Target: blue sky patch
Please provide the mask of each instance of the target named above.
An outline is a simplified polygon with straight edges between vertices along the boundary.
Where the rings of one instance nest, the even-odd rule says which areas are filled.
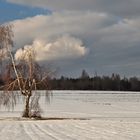
[[[27,17],[32,17],[36,15],[41,14],[45,15],[50,13],[50,11],[42,8],[36,8],[25,6],[20,5],[16,4],[9,3],[3,0],[0,0],[0,23],[2,23],[10,21],[17,19],[23,19]]]

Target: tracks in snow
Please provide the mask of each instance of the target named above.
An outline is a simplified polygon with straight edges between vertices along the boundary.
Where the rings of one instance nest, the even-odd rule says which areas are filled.
[[[140,123],[138,122],[132,123],[134,122],[123,122],[117,121],[115,122],[109,121],[89,120],[59,120],[55,120],[53,121],[0,121],[0,139],[9,140],[13,140],[17,139],[24,140],[97,140],[101,139],[106,140],[110,140],[114,139],[119,140],[139,140],[140,134]]]

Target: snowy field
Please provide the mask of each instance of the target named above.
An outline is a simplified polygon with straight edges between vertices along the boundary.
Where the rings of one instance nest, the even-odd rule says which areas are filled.
[[[23,108],[23,104],[19,101],[17,107],[13,110],[8,111],[1,107],[0,114],[0,140],[18,140],[16,139],[23,140],[140,140],[140,93],[134,92],[113,92],[103,91],[105,92],[97,91],[53,91],[53,95],[51,98],[51,104],[45,103],[44,97],[44,93],[42,92],[40,103],[43,110],[43,117],[50,118],[47,120],[26,120],[20,118]]]

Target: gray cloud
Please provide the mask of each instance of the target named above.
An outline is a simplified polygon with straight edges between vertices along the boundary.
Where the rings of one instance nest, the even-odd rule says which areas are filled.
[[[132,17],[139,16],[140,14],[140,7],[139,9],[140,1],[138,0],[7,0],[7,1],[15,3],[27,5],[40,7],[47,8],[53,11],[73,10],[91,10],[95,12],[102,12],[115,15],[121,17]]]
[[[43,57],[43,62],[50,60],[56,67],[60,67],[61,74],[62,73],[74,75],[78,74],[82,69],[87,69],[89,73],[93,73],[96,71],[101,74],[109,74],[113,72],[121,73],[123,75],[138,75],[140,67],[140,51],[139,47],[140,41],[140,18],[128,19],[118,19],[114,16],[110,16],[109,14],[100,13],[88,11],[89,12],[72,11],[74,12],[68,12],[54,13],[51,15],[39,15],[31,18],[27,18],[23,20],[19,20],[13,21],[15,37],[14,39],[17,49],[25,46],[29,46],[37,48],[36,41],[39,40],[46,42],[41,45],[42,50],[41,52],[39,48],[40,53],[41,53],[39,57]],[[51,47],[50,50],[45,52],[49,43]],[[66,43],[63,41],[67,39]],[[65,44],[69,44],[71,45],[63,45]],[[87,55],[87,50],[89,50]]]
[[[23,46],[33,42],[33,40],[40,38],[43,39],[50,41],[64,34],[69,34],[78,38],[89,41],[93,42],[95,38],[95,40],[99,39],[98,35],[100,35],[100,31],[104,29],[109,28],[113,25],[117,24],[119,21],[114,17],[107,15],[108,14],[89,12],[72,12],[52,13],[54,14],[45,16],[43,15],[39,15],[31,18],[27,18],[22,20],[18,20],[11,22],[14,26],[14,30],[15,36],[14,40],[19,48]]]

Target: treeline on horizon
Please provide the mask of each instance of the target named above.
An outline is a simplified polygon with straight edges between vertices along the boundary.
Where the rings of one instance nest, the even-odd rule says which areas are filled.
[[[46,83],[42,84],[37,85],[37,89],[40,90],[45,90],[46,88],[46,84],[49,86],[47,89],[54,90],[99,90],[122,91],[140,91],[140,78],[136,77],[132,77],[128,78],[124,77],[123,78],[118,74],[114,74],[114,73],[110,76],[98,76],[96,73],[94,77],[90,77],[88,73],[84,70],[83,70],[81,74],[82,75],[78,77],[80,78],[71,78],[62,76],[59,78],[49,78],[49,82],[47,79]],[[0,80],[0,90],[3,90],[4,85],[6,85],[6,83],[1,77]],[[17,90],[18,90],[18,86],[14,89]],[[14,79],[10,81],[12,82]]]
[[[78,78],[70,78],[62,76],[60,77],[62,78],[57,78],[51,79],[50,83],[51,87],[51,89],[56,90],[104,90],[121,91],[140,91],[140,79],[136,77],[126,78],[127,77],[120,78],[122,77],[118,74],[114,74],[114,73],[110,76],[101,76],[95,75],[94,77],[90,77],[88,73],[84,70],[83,70],[80,77]]]

